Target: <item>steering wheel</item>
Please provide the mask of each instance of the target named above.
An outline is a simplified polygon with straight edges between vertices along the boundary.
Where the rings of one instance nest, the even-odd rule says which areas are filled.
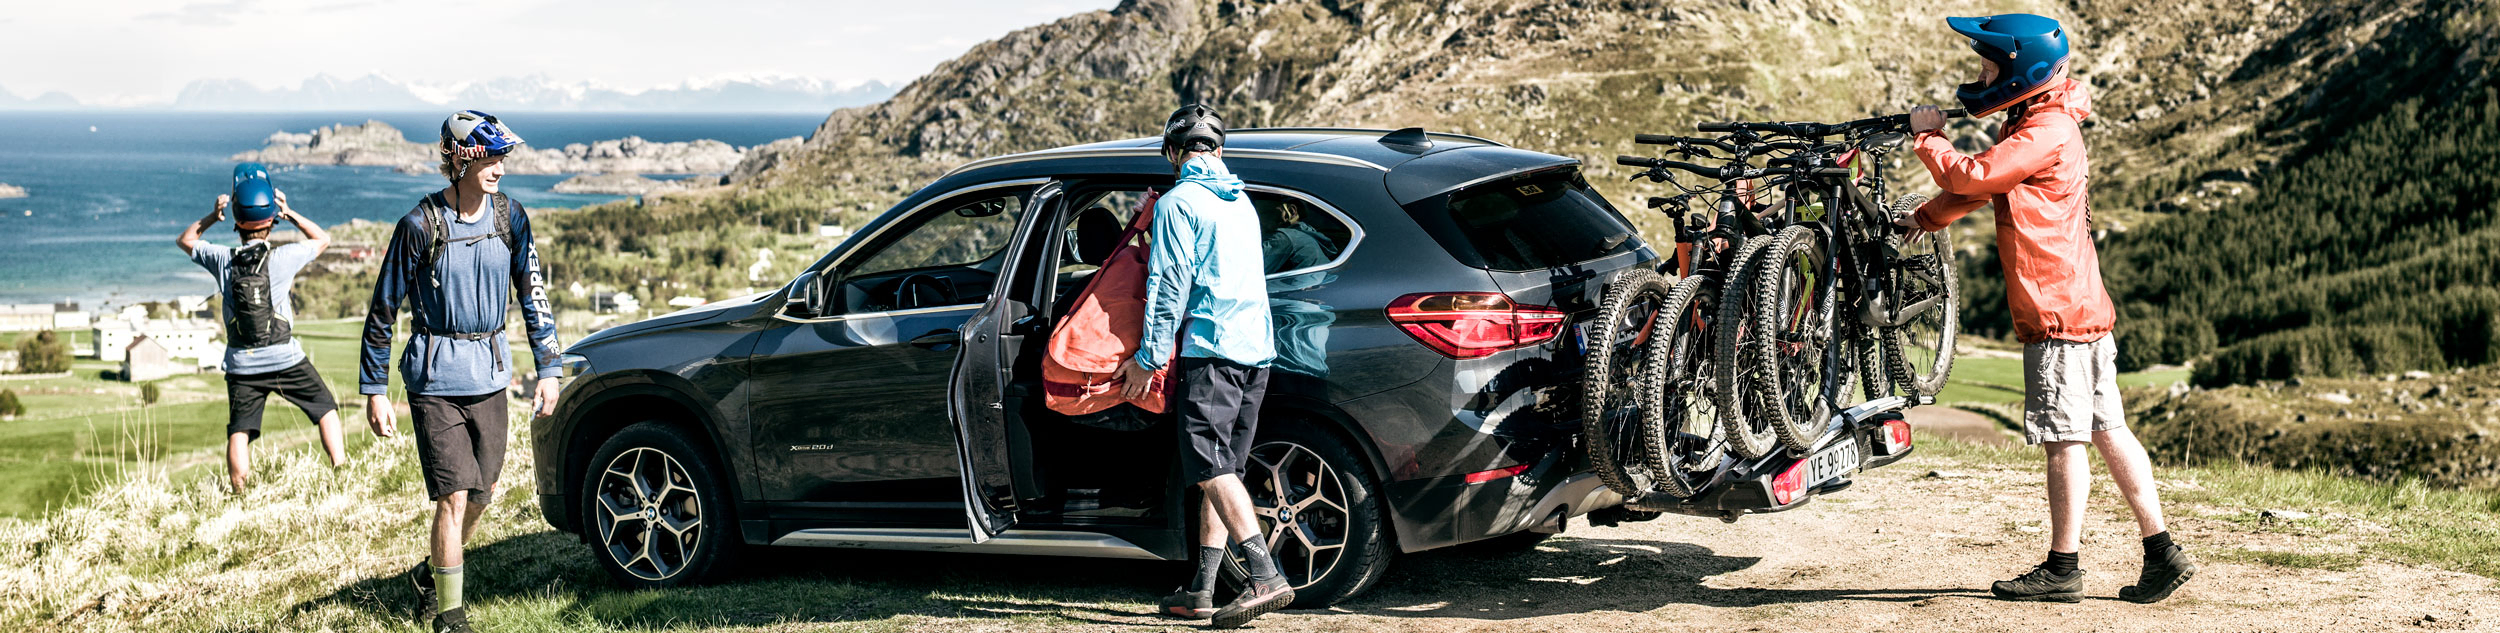
[[[892,304],[897,310],[949,305],[955,301],[955,287],[950,279],[920,272],[904,278],[896,287]]]

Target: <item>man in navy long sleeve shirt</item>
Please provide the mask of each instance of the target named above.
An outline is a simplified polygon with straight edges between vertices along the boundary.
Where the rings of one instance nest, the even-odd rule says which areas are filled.
[[[495,488],[509,436],[504,387],[513,381],[504,320],[511,297],[518,295],[535,362],[534,414],[549,415],[557,402],[559,342],[525,211],[499,193],[503,156],[522,142],[498,120],[478,111],[461,111],[446,121],[442,130],[443,172],[452,186],[428,196],[398,223],[372,296],[365,329],[360,392],[367,396],[367,415],[375,433],[387,437],[395,431],[394,413],[387,395],[390,348],[399,308],[410,306],[412,333],[400,360],[428,496],[436,502],[429,563],[421,563],[409,575],[419,589],[418,615],[433,617],[433,631],[469,631],[463,603],[463,544],[473,535]]]

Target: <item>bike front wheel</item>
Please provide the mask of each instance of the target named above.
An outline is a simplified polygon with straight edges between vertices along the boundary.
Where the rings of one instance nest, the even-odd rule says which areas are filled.
[[[1933,396],[1946,384],[1952,366],[1958,332],[1960,300],[1958,270],[1948,232],[1911,231],[1899,239],[1898,256],[1890,270],[1895,305],[1904,311],[1912,311],[1909,319],[1884,333],[1885,354],[1894,371],[1893,380],[1906,391],[1914,390],[1919,396]],[[1919,198],[1905,195],[1899,203],[1910,204]]]

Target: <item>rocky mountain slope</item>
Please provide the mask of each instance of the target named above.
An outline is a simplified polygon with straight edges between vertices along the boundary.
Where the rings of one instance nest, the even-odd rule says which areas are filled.
[[[558,147],[522,146],[504,162],[508,173],[527,174],[614,173],[635,174],[725,173],[745,156],[746,150],[712,139],[681,142],[653,142],[636,137],[587,143],[573,143]],[[332,125],[304,133],[278,132],[269,137],[263,149],[235,154],[232,160],[281,164],[367,165],[393,167],[407,173],[432,174],[439,168],[440,154],[430,144],[411,142],[394,127],[376,120],[357,125]]]

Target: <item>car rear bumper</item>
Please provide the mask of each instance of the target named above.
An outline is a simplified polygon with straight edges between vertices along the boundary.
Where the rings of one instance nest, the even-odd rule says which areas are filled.
[[[1703,493],[1687,499],[1644,499],[1626,506],[1638,510],[1718,518],[1731,522],[1744,515],[1781,512],[1806,505],[1817,497],[1848,489],[1855,482],[1852,477],[1844,476],[1798,491],[1785,503],[1780,502],[1774,488],[1774,478],[1808,458],[1805,454],[1784,451],[1777,455],[1739,463],[1717,483],[1705,488]],[[1885,407],[1871,402],[1874,408],[1855,415],[1846,413],[1834,423],[1841,435],[1832,441],[1855,442],[1865,448],[1856,472],[1888,466],[1908,457],[1916,448],[1905,441],[1895,442],[1886,440],[1884,420],[1899,420],[1898,406]]]

